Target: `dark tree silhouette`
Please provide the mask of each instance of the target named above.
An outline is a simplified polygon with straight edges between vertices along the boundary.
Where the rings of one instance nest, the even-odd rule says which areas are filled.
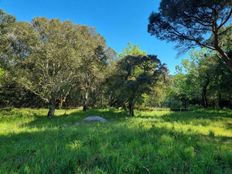
[[[209,49],[214,50],[218,53],[218,57],[226,64],[232,72],[232,57],[226,52],[220,39],[222,35],[232,30],[231,20],[232,12],[232,0],[186,0],[162,0],[160,4],[159,12],[157,13],[154,12],[150,15],[148,28],[148,32],[162,40],[173,41],[178,42],[177,47],[184,51],[195,46],[205,47]]]

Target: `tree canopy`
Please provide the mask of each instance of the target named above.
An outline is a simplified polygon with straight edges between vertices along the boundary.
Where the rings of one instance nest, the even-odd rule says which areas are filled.
[[[1,52],[2,64],[8,71],[12,77],[16,78],[18,83],[27,90],[40,97],[44,102],[49,104],[49,111],[48,116],[51,117],[54,115],[55,108],[58,102],[65,99],[73,87],[81,86],[81,91],[89,91],[93,86],[97,86],[94,82],[99,82],[100,74],[100,67],[106,66],[107,58],[104,53],[107,48],[104,39],[90,27],[78,25],[75,25],[68,21],[62,22],[56,19],[49,20],[45,18],[36,18],[30,23],[20,22],[16,22],[7,28],[7,32],[3,34],[2,40],[7,42]],[[91,76],[95,76],[92,79]]]
[[[228,0],[204,0],[200,1],[196,0],[162,0],[160,4],[159,12],[154,12],[150,15],[149,19],[148,32],[162,40],[172,41],[177,42],[177,46],[183,50],[184,50],[198,46],[207,48],[216,51],[219,57],[229,68],[232,72],[232,57],[226,50],[223,46],[223,41],[221,38],[221,36],[228,32],[232,30],[231,20],[232,12],[232,1]]]
[[[124,56],[116,65],[116,71],[108,78],[110,89],[110,93],[111,99],[109,104],[117,106],[122,106],[129,109],[129,114],[133,116],[134,114],[134,108],[135,104],[141,100],[142,95],[148,93],[152,88],[159,80],[159,78],[167,73],[167,70],[165,64],[161,64],[160,60],[154,55],[145,55],[145,52],[140,50],[138,46],[129,45],[122,55]]]
[[[231,75],[230,67],[232,33],[231,26],[231,3],[227,1],[198,1],[162,0],[160,6],[159,13],[153,13],[150,18],[149,32],[161,39],[178,42],[179,47],[193,50],[188,58],[182,60],[181,65],[176,66],[176,74],[169,74],[166,64],[161,63],[157,55],[149,55],[138,46],[130,43],[121,53],[116,53],[112,48],[108,47],[104,38],[92,27],[75,24],[69,21],[60,21],[59,19],[35,18],[30,22],[20,22],[10,15],[0,10],[0,106],[27,107],[49,107],[48,117],[52,118],[57,107],[83,107],[83,112],[92,107],[106,107],[110,106],[124,108],[129,115],[134,115],[134,108],[153,107],[188,108],[188,106],[217,107],[232,107],[231,84]],[[197,45],[204,48],[194,49]],[[215,16],[214,12],[219,14]]]

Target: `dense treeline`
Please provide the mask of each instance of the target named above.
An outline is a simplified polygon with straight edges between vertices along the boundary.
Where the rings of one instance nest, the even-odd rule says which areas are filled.
[[[196,0],[174,0],[162,0],[158,12],[152,12],[149,18],[148,32],[160,39],[178,43],[176,46],[182,52],[193,48],[202,49],[198,54],[190,56],[190,60],[184,60],[181,66],[178,67],[177,75],[171,77],[170,86],[168,90],[167,101],[170,105],[186,107],[190,104],[197,104],[206,107],[210,106],[215,107],[231,107],[231,103],[232,59],[232,25],[231,21],[232,11],[232,0],[204,0],[200,1]]]
[[[28,107],[49,107],[48,118],[54,115],[55,108],[64,106],[69,107],[83,106],[84,112],[90,107],[102,107],[107,105],[128,108],[130,116],[134,114],[134,105],[141,99],[142,95],[148,92],[151,87],[156,84],[167,71],[166,67],[160,62],[157,56],[144,54],[137,46],[129,45],[122,55],[117,56],[114,50],[113,50],[106,45],[104,38],[93,29],[87,26],[76,25],[68,21],[61,22],[57,19],[35,18],[30,23],[26,22],[17,22],[14,17],[5,13],[0,10],[1,22],[1,97],[1,106]]]
[[[232,35],[231,24],[227,24],[232,14],[229,1],[205,1],[203,3],[180,1],[161,1],[160,13],[152,13],[149,19],[148,32],[161,39],[178,42],[178,46],[182,51],[199,46],[196,50],[192,50],[189,58],[183,60],[181,65],[177,66],[175,75],[169,75],[166,65],[161,63],[156,55],[149,55],[137,46],[130,44],[119,55],[111,48],[106,45],[105,39],[92,28],[87,26],[73,24],[69,21],[61,21],[57,19],[35,18],[30,22],[19,22],[12,16],[4,12],[0,11],[0,94],[0,107],[49,107],[48,117],[53,117],[56,108],[82,106],[84,111],[91,107],[123,107],[130,115],[134,115],[134,107],[157,107],[186,108],[190,106],[213,107],[232,107],[232,78],[231,69]],[[201,18],[200,15],[205,15],[205,19]]]
[[[197,52],[193,52],[190,59],[184,59],[181,65],[177,67],[177,74],[171,78],[171,83],[169,88],[169,92],[168,101],[170,106],[181,107],[187,107],[190,105],[198,105],[206,108],[209,107],[220,108],[227,107],[232,108],[232,76],[231,72],[223,63],[218,60],[214,59],[215,54],[210,54],[203,51]]]

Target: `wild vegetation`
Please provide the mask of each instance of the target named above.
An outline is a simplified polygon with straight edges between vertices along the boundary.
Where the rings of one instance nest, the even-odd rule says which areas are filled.
[[[135,117],[126,117],[126,113],[121,110],[109,109],[89,110],[83,113],[80,109],[64,110],[57,110],[55,118],[51,121],[46,120],[46,109],[13,109],[10,111],[1,111],[0,128],[0,173],[110,173],[224,173],[232,173],[232,155],[232,111],[199,110],[188,112],[182,112],[178,113],[167,110],[157,111],[140,111],[136,110]],[[82,123],[79,125],[74,124],[90,114],[96,114],[101,115],[108,119],[109,123]]]
[[[232,173],[232,22],[232,0],[161,0],[159,12],[152,12],[149,18],[148,32],[159,39],[177,43],[177,47],[181,53],[188,51],[189,55],[176,68],[176,73],[169,74],[168,66],[155,55],[149,55],[138,46],[130,43],[121,53],[117,53],[107,45],[104,37],[91,27],[57,19],[49,19],[45,17],[36,17],[30,22],[17,21],[15,17],[0,9],[0,173],[175,173],[217,173],[226,174]],[[82,120],[88,116],[100,116],[107,119],[107,123],[88,123]]]

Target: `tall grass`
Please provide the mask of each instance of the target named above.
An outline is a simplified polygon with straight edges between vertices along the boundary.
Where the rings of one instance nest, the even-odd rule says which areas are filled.
[[[127,117],[122,111],[111,109],[91,110],[85,113],[77,109],[69,110],[57,110],[56,117],[52,120],[46,119],[46,109],[13,109],[12,111],[0,111],[0,173],[90,173],[118,173],[197,173],[218,173],[227,174],[232,173],[232,111],[210,111],[200,110],[192,112],[187,112],[175,113],[167,110],[163,111],[136,111],[136,117]],[[81,121],[84,117],[89,115],[99,115],[106,118],[110,121],[106,123],[83,123]],[[75,122],[81,122],[81,124],[76,125]]]

